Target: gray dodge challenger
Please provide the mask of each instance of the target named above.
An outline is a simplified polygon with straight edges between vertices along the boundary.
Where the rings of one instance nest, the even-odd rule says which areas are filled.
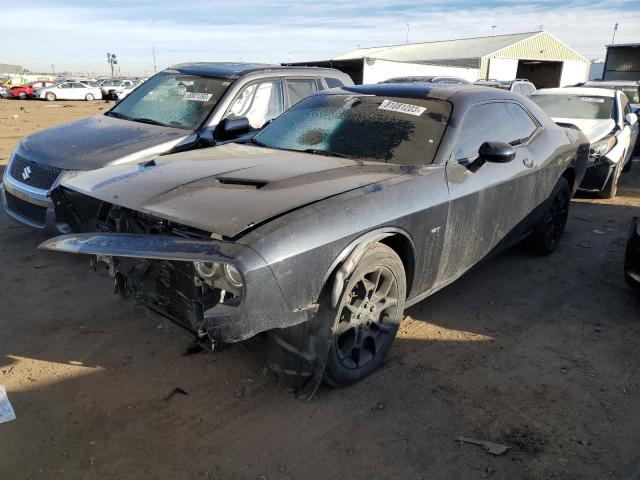
[[[449,284],[480,261],[523,239],[540,254],[549,254],[557,248],[567,220],[571,197],[583,177],[590,145],[579,129],[558,126],[530,100],[510,92],[469,85],[443,84],[381,84],[328,90],[311,96],[281,115],[250,141],[156,157],[146,162],[105,167],[69,178],[51,193],[59,222],[66,222],[75,233],[53,238],[40,245],[43,249],[91,255],[111,273],[117,293],[140,304],[147,313],[172,325],[209,350],[221,343],[240,341],[263,333],[269,363],[289,389],[308,398],[323,380],[333,386],[350,386],[380,367],[393,342],[405,309]]]

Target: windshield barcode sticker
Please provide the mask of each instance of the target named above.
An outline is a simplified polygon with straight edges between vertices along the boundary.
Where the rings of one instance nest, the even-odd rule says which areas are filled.
[[[203,93],[191,92],[186,92],[183,97],[183,100],[188,100],[199,101],[204,102],[209,101],[212,96],[212,94]]]
[[[584,102],[597,103],[604,103],[605,99],[604,98],[590,97],[580,97],[580,100]]]
[[[419,116],[427,110],[425,107],[415,105],[396,102],[386,99],[385,99],[378,108],[378,109],[409,114],[415,116]]]

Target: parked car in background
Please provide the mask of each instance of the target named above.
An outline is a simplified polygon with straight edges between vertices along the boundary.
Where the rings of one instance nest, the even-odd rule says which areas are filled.
[[[225,63],[194,63],[174,66],[155,75],[134,90],[105,114],[86,118],[32,134],[19,142],[4,173],[3,206],[12,217],[35,228],[58,232],[68,228],[56,221],[48,191],[61,179],[83,170],[90,170],[117,163],[145,161],[163,153],[199,148],[248,135],[306,96],[327,87],[327,82],[352,85],[351,77],[332,69]],[[40,95],[52,95],[74,89],[66,87],[46,90]],[[100,95],[93,86],[94,98]]]
[[[134,83],[132,80],[124,79],[108,79],[103,81],[100,86],[102,98],[109,99],[109,94],[116,89],[123,88],[131,85]]]
[[[10,96],[10,91],[8,88],[1,85],[0,86],[0,98],[9,98]]]
[[[625,279],[628,285],[639,290],[640,292],[640,217],[635,217],[632,222],[628,242],[626,247],[625,264],[624,268],[625,274]]]
[[[527,79],[519,79],[504,81],[490,79],[488,80],[478,80],[474,83],[477,85],[486,86],[503,89],[528,97],[534,92],[537,91],[535,85]]]
[[[25,86],[15,87],[11,88],[10,97],[13,98],[17,98],[23,100],[33,97],[35,93],[45,88],[54,86],[57,82],[49,81],[34,81]]]
[[[626,95],[617,90],[580,87],[567,88],[541,89],[529,97],[544,110],[558,123],[575,125],[583,131],[591,143],[590,155],[587,171],[580,188],[587,191],[595,192],[604,198],[612,198],[616,195],[618,182],[621,172],[630,170],[633,150],[638,134],[638,116],[632,112]]]
[[[200,345],[210,348],[221,342],[236,342],[268,331],[270,365],[290,388],[304,396],[313,393],[323,378],[332,386],[352,385],[379,368],[391,347],[405,309],[451,283],[484,258],[526,237],[535,251],[546,255],[557,249],[567,221],[571,196],[584,174],[589,141],[578,129],[559,127],[531,101],[509,92],[467,85],[377,84],[332,89],[306,98],[273,121],[246,144],[232,144],[157,157],[151,162],[106,167],[65,180],[51,193],[60,219],[80,233],[54,238],[40,246],[45,249],[95,255],[108,265],[119,293],[140,303],[152,316],[173,323]]]
[[[378,83],[443,83],[466,84],[471,84],[468,80],[459,77],[447,76],[408,76],[404,77],[396,77],[385,80]]]
[[[63,100],[81,100],[92,101],[101,98],[100,88],[92,87],[85,83],[65,81],[59,84],[39,90],[38,94],[38,98],[48,100],[46,101]]]
[[[617,81],[590,81],[583,84],[582,86],[593,88],[606,88],[618,90],[624,93],[627,97],[629,101],[631,109],[636,115],[640,115],[640,81],[631,81],[619,80]],[[634,154],[640,154],[640,141],[636,140],[634,150]]]
[[[135,82],[129,85],[117,87],[109,92],[106,99],[117,100],[121,100],[131,93],[134,89],[140,86],[143,82]]]

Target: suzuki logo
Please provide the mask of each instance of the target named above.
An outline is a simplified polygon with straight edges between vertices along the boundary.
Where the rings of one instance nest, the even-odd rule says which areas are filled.
[[[22,177],[25,181],[29,179],[31,175],[32,172],[30,166],[26,166],[23,170],[22,173]]]

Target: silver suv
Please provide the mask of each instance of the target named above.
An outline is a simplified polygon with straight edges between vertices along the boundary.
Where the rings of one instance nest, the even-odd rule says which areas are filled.
[[[157,155],[208,146],[250,135],[294,104],[317,91],[353,83],[349,76],[337,70],[312,67],[287,67],[267,65],[224,63],[188,63],[174,66],[156,74],[133,91],[105,114],[86,118],[32,134],[21,141],[11,156],[0,186],[0,194],[5,212],[22,223],[52,233],[68,233],[68,225],[58,221],[48,192],[63,179],[72,176],[79,171],[93,170],[110,165],[148,160]]]

